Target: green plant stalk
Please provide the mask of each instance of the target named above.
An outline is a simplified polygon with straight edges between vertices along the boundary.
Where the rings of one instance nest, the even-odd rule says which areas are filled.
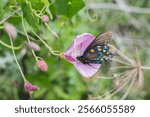
[[[28,42],[30,43],[30,40],[25,28],[25,26],[23,18],[23,12],[21,16],[23,28]],[[31,49],[33,55],[36,61],[37,62],[38,62],[38,58],[36,56],[35,51],[34,53],[33,49]]]
[[[10,40],[12,48],[13,55],[16,63],[18,67],[24,81],[24,82],[28,82],[27,81],[20,66],[17,60],[17,58],[15,52],[13,48],[14,46],[13,47],[13,42],[11,36],[9,35]]]
[[[51,29],[47,23],[44,23],[51,32],[53,36],[57,37],[58,40],[59,38],[56,32]]]
[[[40,37],[32,30],[32,31],[37,38],[47,47],[52,54],[56,56],[60,56],[60,54],[56,54],[55,51],[54,52],[50,46],[49,48],[49,45],[44,41],[42,41],[44,40]],[[57,51],[56,50],[56,52],[57,52]]]
[[[45,12],[46,6],[44,6],[40,12],[40,16],[41,15]]]
[[[2,24],[11,17],[17,12],[21,9],[20,8],[19,6],[18,9],[15,10],[11,15],[6,17],[2,20],[1,19],[0,24]]]
[[[56,32],[51,29],[47,23],[44,23],[50,31],[52,34],[53,35],[57,38],[59,39],[59,38]],[[38,14],[37,14],[35,10],[32,10],[33,14],[39,18],[41,19],[41,16]]]
[[[23,47],[22,46],[22,45],[15,47],[13,45],[13,47],[7,44],[1,40],[0,39],[0,44],[1,44],[6,47],[11,49],[18,50]]]
[[[49,46],[50,47],[51,46],[50,42],[51,41],[47,39],[43,25],[42,23],[42,29],[44,36],[45,40],[46,38],[47,43]],[[51,49],[53,49],[52,46]]]
[[[26,36],[26,33],[25,35],[23,31],[22,33],[22,31],[17,29],[17,32],[22,35],[25,36]],[[29,39],[34,41],[37,40],[32,37],[28,35]]]

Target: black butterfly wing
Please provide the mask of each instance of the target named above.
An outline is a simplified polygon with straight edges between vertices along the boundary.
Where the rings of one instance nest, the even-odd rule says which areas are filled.
[[[97,36],[86,49],[83,54],[84,57],[90,60],[97,60],[95,59],[99,56],[97,52],[95,52],[91,53],[90,50],[95,48],[95,47],[99,45],[100,46],[101,45],[108,44],[111,40],[112,36],[112,32],[108,31],[110,32],[106,32]]]

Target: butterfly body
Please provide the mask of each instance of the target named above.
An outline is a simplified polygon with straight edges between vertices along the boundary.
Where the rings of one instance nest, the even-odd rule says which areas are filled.
[[[92,62],[87,58],[83,57],[85,56],[79,56],[81,57],[77,57],[77,61],[78,60],[84,64],[88,64]]]
[[[110,46],[109,48],[108,44],[111,38],[111,32],[105,32],[107,33],[102,33],[104,34],[100,35],[94,39],[84,52],[82,56],[78,56],[76,59],[80,61],[81,63],[86,64],[102,64],[103,61],[107,62],[109,61],[109,57],[110,59],[113,55],[110,51]]]

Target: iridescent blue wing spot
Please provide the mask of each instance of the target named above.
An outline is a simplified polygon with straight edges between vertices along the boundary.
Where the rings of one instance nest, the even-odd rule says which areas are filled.
[[[91,53],[97,56],[93,57],[95,58],[90,58],[90,63],[101,64],[102,64],[103,61],[108,62],[110,57],[112,57],[113,54],[110,52],[110,48],[106,43],[105,45],[97,46],[91,50],[93,50]]]

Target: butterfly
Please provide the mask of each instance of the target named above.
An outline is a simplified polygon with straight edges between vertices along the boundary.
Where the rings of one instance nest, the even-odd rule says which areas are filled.
[[[103,61],[108,62],[110,57],[111,59],[113,55],[110,51],[110,46],[109,48],[108,43],[110,43],[112,36],[112,32],[108,31],[110,32],[106,32],[97,36],[84,51],[82,56],[77,56],[76,59],[81,62],[81,63],[90,65],[91,64],[102,64]]]

